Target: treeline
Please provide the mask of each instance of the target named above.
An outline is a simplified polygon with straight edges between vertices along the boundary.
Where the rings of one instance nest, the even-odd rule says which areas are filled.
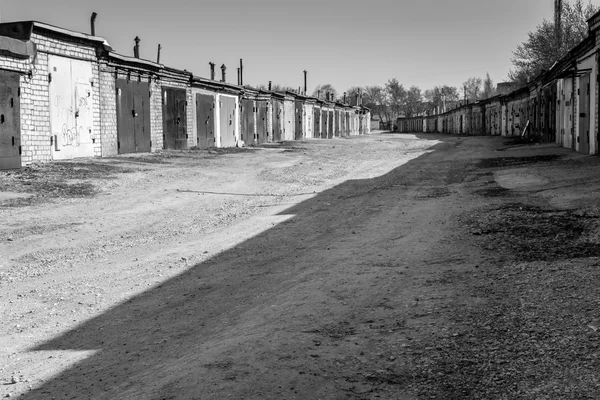
[[[399,117],[411,117],[450,110],[466,100],[473,102],[494,96],[496,92],[494,83],[488,73],[484,79],[475,77],[469,78],[460,89],[454,86],[444,85],[424,90],[414,85],[407,88],[395,78],[390,79],[383,85],[379,86],[351,87],[345,93],[347,98],[354,99],[360,94],[363,105],[371,109],[372,115],[377,115],[382,122],[394,121]]]

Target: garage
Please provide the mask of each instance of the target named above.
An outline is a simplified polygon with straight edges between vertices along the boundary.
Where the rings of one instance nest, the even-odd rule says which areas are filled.
[[[79,157],[93,157],[95,139],[93,135],[93,101],[91,84],[93,80],[92,63],[54,55],[48,55],[49,78],[51,145],[52,159],[57,160],[71,159]]]
[[[128,79],[116,79],[116,86],[117,125],[118,145],[118,154],[145,152],[151,152],[150,108],[150,88],[148,82],[133,81]]]
[[[164,149],[170,149],[174,150],[187,149],[187,142],[186,103],[186,90],[177,88],[166,87],[162,86],[162,93],[163,129],[163,145]]]
[[[20,76],[18,73],[4,70],[0,70],[0,169],[15,169],[21,167],[20,103],[19,94],[19,82]]]

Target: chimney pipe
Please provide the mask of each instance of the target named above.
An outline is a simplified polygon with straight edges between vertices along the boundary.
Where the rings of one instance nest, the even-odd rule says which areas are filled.
[[[139,44],[141,40],[137,35],[134,40],[136,44],[135,43],[134,50],[134,57],[136,58],[140,58],[139,49]]]
[[[240,74],[240,67],[238,67],[237,70],[237,81],[238,85],[240,85],[241,87]]]
[[[302,71],[304,72],[304,93],[306,96],[307,90],[307,70]]]
[[[346,102],[346,98],[347,94],[345,91],[343,94],[343,101],[344,105]]]
[[[210,70],[210,79],[214,81],[215,79],[215,63],[211,62],[209,62]]]
[[[240,59],[240,66],[239,71],[240,69],[239,76],[239,85],[242,86],[243,86],[243,61],[244,60]]]
[[[224,63],[220,68],[221,68],[222,74],[222,78],[221,82],[226,82],[226,67]]]
[[[97,15],[96,11],[95,13],[94,11],[91,16],[90,22],[91,24],[91,35],[94,36],[95,36],[95,22]]]
[[[161,51],[162,47],[161,44],[158,44],[157,59],[157,64],[160,64],[160,59]]]
[[[268,90],[271,91],[272,91],[272,81],[269,81],[268,86]]]

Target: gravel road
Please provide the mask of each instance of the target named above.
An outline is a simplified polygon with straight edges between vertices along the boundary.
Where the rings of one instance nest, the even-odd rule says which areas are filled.
[[[501,138],[376,133],[366,137],[287,143],[270,147],[212,151],[181,151],[36,165],[20,171],[0,172],[0,334],[0,396],[27,399],[240,399],[599,398],[596,353],[600,326],[594,282],[600,283],[598,204],[600,162],[551,145],[520,143]]]

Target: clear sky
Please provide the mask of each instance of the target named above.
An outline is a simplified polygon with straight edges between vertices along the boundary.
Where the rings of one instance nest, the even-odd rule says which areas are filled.
[[[197,75],[207,77],[210,73],[208,63],[227,64],[227,82],[237,83],[237,68],[240,58],[244,58],[244,84],[256,85],[269,82],[298,87],[303,84],[303,70],[309,70],[309,92],[318,84],[331,83],[340,93],[352,86],[383,84],[390,78],[396,77],[405,86],[416,85],[424,89],[443,84],[459,86],[470,76],[484,77],[487,71],[496,83],[504,80],[510,67],[511,52],[543,18],[552,18],[554,0],[238,0],[0,0],[0,18],[2,22],[21,20],[36,20],[89,34],[89,20],[92,12],[97,11],[96,34],[105,38],[121,54],[132,55],[135,35],[141,38],[141,57],[156,61],[157,44],[162,44],[161,62],[171,67],[190,70]],[[600,0],[593,0],[593,4],[600,5]]]

